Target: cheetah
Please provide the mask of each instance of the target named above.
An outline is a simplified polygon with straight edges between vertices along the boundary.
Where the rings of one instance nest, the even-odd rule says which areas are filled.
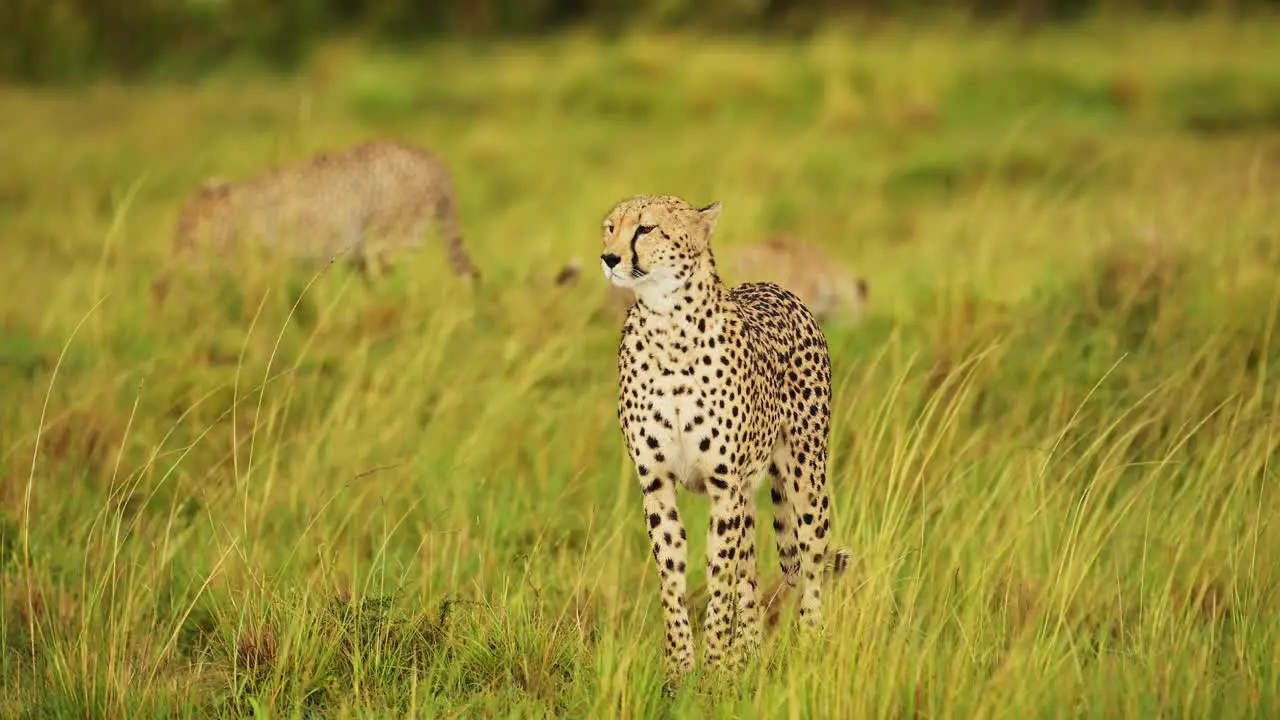
[[[264,247],[303,260],[321,261],[340,255],[365,272],[388,270],[388,252],[399,247],[420,245],[429,224],[435,223],[446,244],[449,263],[455,275],[475,281],[480,275],[464,244],[452,178],[441,160],[428,150],[398,141],[379,140],[316,156],[239,183],[212,181],[203,184],[188,200],[181,210],[173,240],[174,254],[189,257],[198,248],[206,246],[225,255],[237,253],[236,243],[251,235]]]
[[[821,628],[821,574],[826,559],[830,527],[826,480],[831,391],[830,361],[826,340],[818,321],[795,294],[773,283],[748,283],[729,289],[719,278],[710,241],[722,209],[719,202],[698,209],[676,196],[635,196],[618,203],[605,218],[601,267],[608,281],[636,294],[623,326],[618,355],[619,382],[618,413],[625,446],[635,466],[642,492],[644,516],[660,578],[668,666],[676,675],[689,672],[695,661],[686,595],[687,537],[676,502],[677,486],[708,496],[712,507],[707,535],[708,601],[703,629],[705,663],[714,667],[745,660],[758,649],[761,633],[755,550],[755,492],[767,474],[772,477],[773,522],[782,573],[789,584],[798,586],[800,622],[806,632]]]
[[[868,301],[869,289],[866,279],[854,275],[841,263],[813,245],[788,237],[772,237],[765,241],[733,246],[723,252],[728,278],[743,281],[766,281],[778,284],[796,293],[821,324],[838,324],[852,326],[860,320]],[[604,307],[606,316],[621,322],[635,298],[634,293],[623,287],[611,286]],[[575,257],[555,275],[555,286],[563,286],[576,283],[581,272],[581,259]]]

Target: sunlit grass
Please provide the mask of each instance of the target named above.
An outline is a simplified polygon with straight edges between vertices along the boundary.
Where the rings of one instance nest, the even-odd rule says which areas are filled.
[[[1280,74],[1271,45],[1275,24],[1091,26],[1020,41],[997,31],[885,28],[870,36],[839,28],[805,43],[748,43],[638,34],[612,46],[579,35],[493,48],[454,43],[398,55],[335,44],[296,78],[228,72],[195,86],[0,91],[8,141],[0,145],[0,231],[6,242],[0,322],[0,621],[5,715],[346,716],[716,717],[1273,716],[1280,708],[1276,468],[1280,245]],[[572,256],[594,257],[601,215],[621,196],[666,191],[727,208],[715,242],[727,245],[785,232],[822,245],[871,280],[871,308],[860,326],[829,328],[836,384],[832,444],[833,535],[855,563],[828,591],[829,640],[812,648],[798,644],[785,602],[760,664],[722,689],[698,677],[670,695],[663,685],[659,607],[634,477],[614,418],[617,326],[604,318],[605,287],[590,272],[575,288],[552,288],[552,277]],[[409,257],[385,284],[370,287],[342,266],[180,283],[162,305],[152,301],[179,203],[205,177],[243,178],[274,164],[381,134],[433,146],[454,168],[468,241],[486,281],[470,291],[448,276],[439,247]],[[778,580],[771,532],[760,534],[765,584]],[[684,498],[692,538],[706,518],[705,500]]]

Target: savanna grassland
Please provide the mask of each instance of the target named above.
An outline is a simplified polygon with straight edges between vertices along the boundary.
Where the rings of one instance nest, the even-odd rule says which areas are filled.
[[[1093,24],[1021,37],[1003,30],[882,25],[785,43],[640,34],[611,43],[579,35],[500,45],[446,43],[393,53],[334,42],[297,73],[276,76],[234,63],[200,82],[0,90],[0,230],[5,248],[0,270],[0,712],[11,717],[273,716],[660,717],[1274,717],[1280,714],[1280,392],[1280,23]],[[717,247],[788,233],[823,246],[870,280],[871,304],[861,324],[828,329],[835,379],[830,482],[835,543],[853,550],[854,566],[827,591],[828,641],[800,646],[782,607],[760,664],[720,690],[701,678],[664,693],[660,610],[635,479],[615,420],[617,324],[604,318],[605,282],[594,271],[602,216],[617,199],[644,191],[725,203]],[[468,243],[485,277],[473,290],[450,277],[438,244],[409,257],[384,284],[370,285],[343,267],[185,282],[158,301],[178,205],[206,177],[245,178],[272,165],[378,136],[433,146],[454,171]],[[706,501],[684,495],[694,557],[700,557]],[[769,523],[760,523],[765,585],[780,578]],[[553,288],[555,273],[576,255],[588,270],[576,286]]]

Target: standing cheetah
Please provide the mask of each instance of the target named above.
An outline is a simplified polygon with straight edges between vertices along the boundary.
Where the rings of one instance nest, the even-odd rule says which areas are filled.
[[[449,264],[456,275],[473,282],[480,274],[464,244],[452,178],[442,160],[430,150],[398,141],[380,140],[321,154],[238,183],[212,181],[199,188],[182,207],[173,241],[174,253],[185,256],[204,246],[230,256],[245,252],[238,242],[252,237],[264,246],[298,258],[321,262],[339,254],[366,272],[387,270],[391,251],[422,245],[427,229],[434,224],[446,248]]]
[[[707,538],[709,600],[704,625],[706,663],[719,666],[731,655],[740,661],[759,646],[761,627],[755,563],[755,493],[766,472],[773,478],[774,525],[781,567],[787,581],[800,586],[800,619],[806,630],[821,625],[821,581],[830,530],[826,475],[830,406],[830,370],[827,343],[818,322],[797,296],[773,283],[749,283],[729,289],[720,281],[709,241],[721,211],[719,202],[699,209],[674,196],[637,196],[618,203],[604,220],[603,272],[612,285],[631,289],[638,299],[628,312],[619,346],[619,416],[626,445],[639,476],[652,550],[661,577],[667,660],[677,673],[693,667],[693,643],[686,600],[687,538],[676,504],[677,485],[708,495],[712,506]]]

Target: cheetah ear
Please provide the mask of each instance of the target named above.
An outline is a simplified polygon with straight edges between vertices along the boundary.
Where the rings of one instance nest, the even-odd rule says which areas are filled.
[[[705,235],[709,238],[716,228],[722,209],[722,204],[719,200],[697,210],[705,231]]]

